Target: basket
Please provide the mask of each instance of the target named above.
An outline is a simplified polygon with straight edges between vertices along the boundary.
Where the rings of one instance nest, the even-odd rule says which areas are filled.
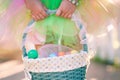
[[[72,19],[75,23],[80,29],[80,37],[82,46],[82,50],[79,52],[75,54],[69,54],[62,56],[51,57],[47,57],[45,54],[44,57],[45,58],[30,59],[27,57],[26,49],[24,43],[25,45],[25,42],[27,34],[27,30],[28,29],[30,25],[34,24],[34,23],[33,19],[28,25],[27,29],[26,28],[25,33],[23,35],[23,48],[22,46],[23,52],[23,61],[25,66],[24,70],[25,72],[25,76],[27,80],[86,80],[86,72],[88,67],[89,61],[88,47],[87,43],[86,32],[84,27],[81,23],[79,19],[77,19],[77,17],[73,15],[73,18]],[[56,48],[56,45],[53,45],[53,47],[49,48],[49,46],[47,45],[45,46],[48,46],[48,50],[49,49],[54,48]],[[43,49],[47,49],[43,47],[41,51],[40,49],[41,53]],[[69,50],[71,48],[65,48]],[[51,45],[53,44],[49,44]],[[65,47],[64,45],[63,47]],[[44,51],[43,53],[45,53]]]

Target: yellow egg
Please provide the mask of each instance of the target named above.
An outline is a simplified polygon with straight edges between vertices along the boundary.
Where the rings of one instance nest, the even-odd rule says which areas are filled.
[[[73,51],[72,49],[71,54],[78,53],[78,51],[74,50]]]

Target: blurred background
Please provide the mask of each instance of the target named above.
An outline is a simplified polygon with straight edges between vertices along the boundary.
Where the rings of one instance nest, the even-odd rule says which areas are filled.
[[[120,80],[120,0],[88,0],[90,1],[85,0],[83,5],[82,5],[80,9],[80,13],[81,17],[85,23],[85,24],[87,27],[89,44],[90,48],[95,50],[95,56],[91,59],[91,63],[88,70],[87,75],[87,80]],[[7,21],[9,19],[3,19],[2,17],[4,16],[5,12],[8,8],[11,5],[7,6],[8,7],[2,6],[0,6],[0,80],[23,80],[24,78],[23,67],[24,67],[22,63],[22,54],[20,46],[21,41],[18,41],[19,38],[17,37],[19,32],[16,31],[19,31],[14,28],[16,27],[9,27],[9,25],[4,24],[4,27],[3,25],[3,21]],[[10,0],[6,0],[6,3],[4,4],[8,5],[9,2],[10,4]],[[1,0],[0,3],[2,5],[2,4],[4,0]],[[15,31],[16,33],[12,32]],[[19,25],[22,26],[24,25]]]

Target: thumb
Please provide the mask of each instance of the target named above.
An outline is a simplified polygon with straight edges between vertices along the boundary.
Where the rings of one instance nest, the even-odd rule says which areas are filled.
[[[56,13],[57,16],[61,16],[60,15],[62,11],[59,9],[58,9]]]
[[[45,6],[43,7],[46,12],[47,10],[47,8]]]

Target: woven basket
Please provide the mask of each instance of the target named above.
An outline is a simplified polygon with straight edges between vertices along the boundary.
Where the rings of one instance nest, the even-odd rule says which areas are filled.
[[[26,54],[26,49],[24,44],[27,34],[26,32],[24,33],[23,38],[23,60],[25,67],[24,72],[25,70],[25,75],[27,80],[86,80],[86,71],[89,63],[88,48],[87,42],[85,29],[79,20],[75,18],[75,20],[73,17],[73,21],[75,21],[76,25],[80,28],[81,32],[80,30],[81,43],[83,46],[83,48],[79,53],[66,55],[57,57],[40,58],[34,59],[28,59],[27,55]],[[33,24],[34,23],[33,19],[28,25],[29,26]]]

